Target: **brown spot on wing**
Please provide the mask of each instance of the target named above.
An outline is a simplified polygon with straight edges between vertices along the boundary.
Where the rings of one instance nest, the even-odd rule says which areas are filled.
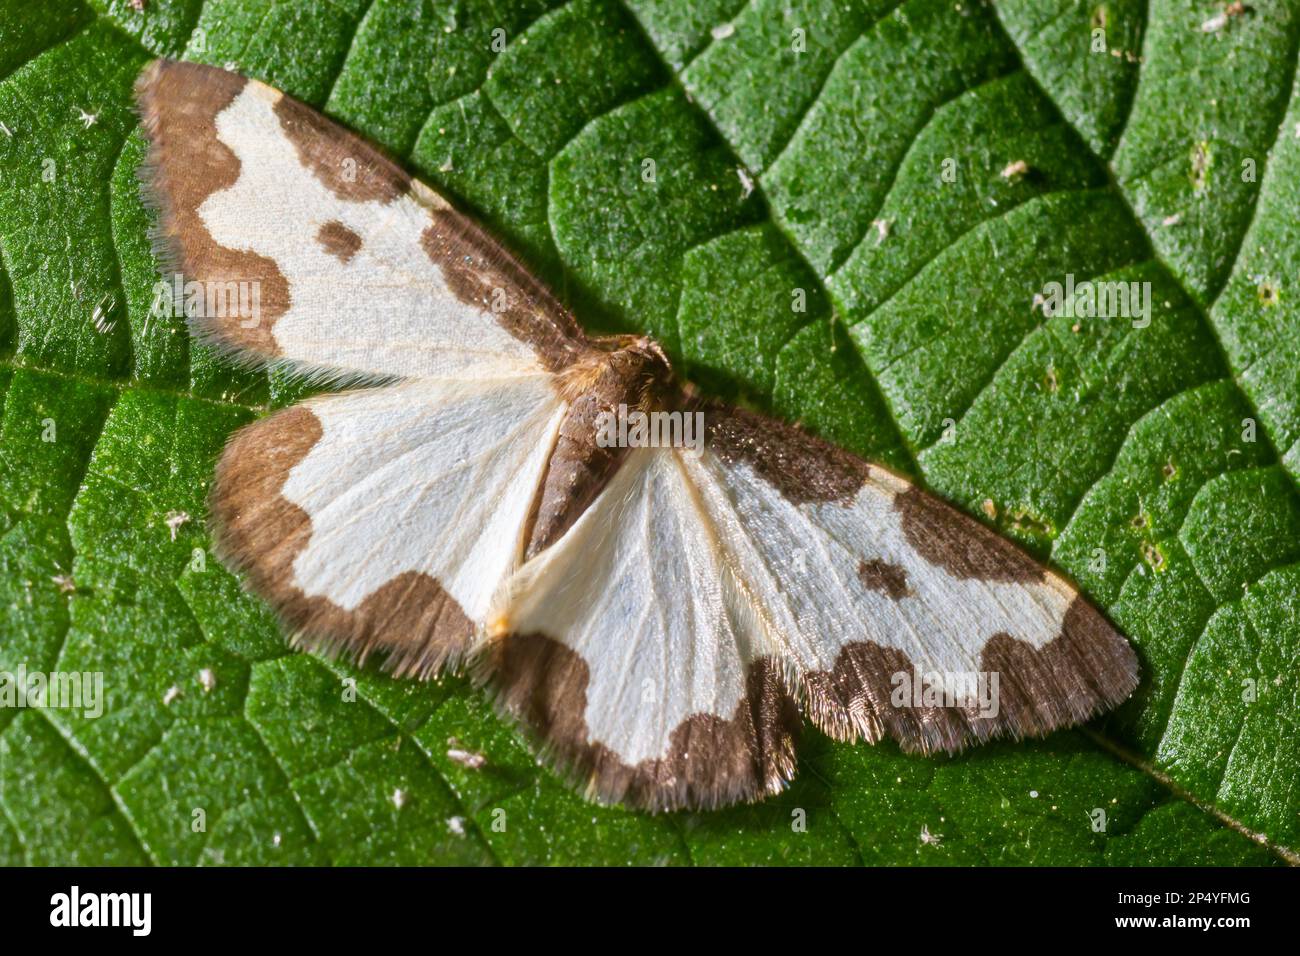
[[[861,560],[858,569],[858,577],[867,588],[884,594],[896,601],[906,597],[912,593],[907,581],[907,574],[904,568],[881,559]]]
[[[1003,582],[1034,582],[1044,580],[1045,572],[1042,566],[1014,544],[973,519],[916,486],[894,496],[894,506],[900,515],[902,530],[909,544],[928,562],[942,568],[955,578]]]
[[[251,588],[274,606],[297,643],[330,652],[348,652],[362,662],[375,650],[386,654],[385,666],[397,675],[427,677],[462,658],[470,648],[475,629],[455,600],[430,575],[408,571],[391,579],[350,612],[321,596],[307,596],[295,584],[292,564],[313,534],[309,515],[280,494],[291,469],[302,460],[321,437],[320,421],[308,406],[297,406],[274,414],[237,432],[218,463],[210,501],[218,547],[227,563],[246,574]]]
[[[314,109],[286,95],[281,95],[273,109],[286,136],[292,143],[302,165],[339,198],[356,202],[390,203],[410,190],[412,178],[397,164],[376,147]]]
[[[712,808],[757,799],[780,790],[795,771],[794,750],[800,726],[798,710],[770,659],[761,659],[749,665],[746,694],[730,719],[704,714],[693,715],[673,730],[667,755],[630,766],[606,745],[591,740],[585,717],[589,669],[581,656],[561,643],[539,634],[507,635],[490,646],[481,665],[500,707],[525,725],[537,737],[545,754],[597,800],[653,811],[687,808]]]
[[[431,262],[440,269],[452,293],[462,302],[491,315],[514,336],[533,347],[544,367],[551,371],[560,371],[588,352],[590,343],[573,316],[554,296],[516,257],[478,225],[450,207],[430,210],[432,222],[421,235],[422,245]]]
[[[745,461],[793,503],[837,501],[847,502],[853,498],[866,480],[869,469],[867,464],[847,451],[808,433],[801,428],[751,411],[711,401],[704,409],[706,416],[706,443],[725,464]]]
[[[925,681],[906,652],[864,640],[845,643],[831,670],[804,674],[804,695],[809,716],[819,728],[835,739],[877,741],[886,735],[896,740],[904,752],[954,753],[969,745],[1000,737],[1036,737],[1083,722],[1123,702],[1138,685],[1138,664],[1132,646],[1081,597],[1077,595],[1065,615],[1059,634],[1039,648],[1004,634],[993,636],[980,655],[980,673],[992,688],[991,675],[997,674],[997,715],[981,715],[977,702],[954,706],[918,704],[914,694],[894,692]]]
[[[233,152],[216,137],[215,117],[233,102],[248,82],[241,76],[213,67],[160,59],[146,66],[135,87],[142,126],[151,146],[141,172],[146,201],[159,209],[160,254],[166,271],[180,271],[186,279],[209,283],[254,283],[259,290],[260,315],[255,318],[234,315],[200,320],[199,335],[213,338],[226,347],[266,358],[280,354],[271,330],[276,319],[287,311],[291,300],[287,282],[274,261],[254,253],[230,249],[215,242],[199,217],[198,208],[209,196],[236,183],[241,167]]]
[[[358,234],[337,220],[330,220],[322,225],[317,233],[316,240],[326,252],[345,264],[349,262],[361,248],[362,240]]]

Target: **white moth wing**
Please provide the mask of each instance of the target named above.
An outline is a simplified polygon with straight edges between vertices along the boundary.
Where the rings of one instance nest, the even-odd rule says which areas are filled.
[[[288,308],[275,319],[270,332],[280,353],[312,367],[405,377],[521,374],[542,368],[533,349],[509,333],[488,310],[475,311],[457,298],[422,246],[421,237],[430,224],[429,209],[409,194],[384,203],[378,200],[358,201],[340,197],[304,167],[273,110],[280,93],[252,81],[215,120],[218,137],[231,149],[240,165],[240,176],[232,186],[209,195],[197,212],[216,244],[274,260],[290,291]],[[315,237],[332,228],[347,247],[335,251]]]
[[[511,379],[419,382],[393,388],[357,392],[309,405],[321,424],[322,438],[290,473],[281,495],[312,517],[313,536],[294,562],[294,583],[309,596],[322,596],[350,610],[396,575],[412,570],[435,577],[471,619],[482,620],[492,595],[520,549],[523,524],[531,507],[563,408],[545,375]]]
[[[427,675],[470,652],[481,630],[489,600],[519,559],[525,527],[564,409],[547,373],[503,379],[419,380],[385,388],[350,392],[313,400],[271,416],[239,432],[219,462],[212,498],[219,545],[307,644],[349,650],[363,659],[371,650],[383,650],[393,671]]]
[[[867,464],[788,425],[732,409],[713,415],[705,454],[684,459],[723,548],[762,610],[759,616],[798,675],[800,699],[821,729],[840,739],[894,737],[905,750],[950,751],[992,737],[1037,735],[1085,720],[1125,699],[1137,683],[1136,658],[1129,644],[1064,580],[985,527],[882,467]]]
[[[859,638],[902,651],[923,671],[973,672],[983,646],[999,632],[1021,633],[1030,645],[1038,648],[1055,636],[1074,595],[1051,580],[1015,583],[956,577],[921,557],[904,539],[894,501],[902,491],[873,476],[850,500],[792,503],[745,462],[728,467],[710,454],[693,475],[709,496],[710,511],[759,596],[786,635],[792,655],[813,670],[830,670],[845,643]]]
[[[563,368],[584,337],[569,313],[503,248],[430,188],[412,179],[371,145],[273,88],[212,67],[159,60],[144,72],[137,90],[151,150],[144,172],[148,197],[160,206],[165,253],[181,268],[182,292],[193,332],[247,362],[281,362],[319,378],[354,381],[400,378],[500,376]]]
[[[798,715],[769,664],[772,651],[748,616],[753,607],[734,592],[737,584],[696,504],[693,488],[675,452],[667,448],[633,450],[605,489],[563,538],[526,564],[510,582],[491,621],[485,666],[501,703],[542,735],[545,750],[585,786],[589,796],[653,809],[719,805],[777,790],[793,772],[793,743]]]

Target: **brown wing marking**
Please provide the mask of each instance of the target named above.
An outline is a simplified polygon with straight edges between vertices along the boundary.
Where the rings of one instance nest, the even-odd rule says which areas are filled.
[[[300,405],[274,414],[237,432],[218,462],[210,502],[218,548],[227,563],[246,574],[253,589],[273,605],[298,644],[328,652],[344,652],[363,662],[375,650],[386,654],[385,666],[398,676],[429,677],[447,666],[459,663],[471,647],[475,628],[454,599],[428,574],[405,571],[368,596],[351,612],[320,596],[307,596],[294,583],[293,562],[313,534],[309,515],[280,494],[291,470],[321,438],[321,422],[308,406]]]
[[[861,739],[873,743],[888,735],[906,752],[955,753],[970,745],[1001,737],[1020,738],[1045,736],[1055,730],[1082,723],[1124,702],[1139,683],[1138,661],[1133,648],[1079,595],[1068,609],[1059,634],[1039,648],[1002,632],[989,640],[981,653],[981,673],[998,677],[998,714],[982,717],[977,706],[918,706],[912,694],[894,695],[901,683],[896,676],[906,675],[908,685],[922,678],[907,653],[866,640],[845,643],[832,669],[804,674],[802,695],[810,719],[827,735],[846,742]]]
[[[240,175],[240,162],[218,137],[214,118],[232,103],[249,81],[233,73],[202,65],[160,59],[148,64],[136,83],[136,95],[143,128],[150,145],[147,158],[140,170],[144,198],[158,212],[158,225],[154,235],[156,252],[166,272],[209,283],[253,283],[260,291],[260,314],[254,318],[231,316],[195,329],[202,336],[248,360],[270,360],[281,354],[271,331],[275,320],[287,312],[290,302],[289,285],[274,260],[254,253],[230,249],[214,241],[197,212],[209,195],[233,185]]]
[[[724,463],[743,460],[795,505],[817,502],[850,503],[867,480],[878,482],[891,495],[907,542],[927,561],[957,579],[975,579],[1068,589],[1073,595],[1056,636],[1039,647],[1012,634],[998,633],[985,644],[979,660],[983,675],[998,674],[999,709],[996,716],[981,716],[975,707],[918,706],[911,702],[895,704],[896,674],[915,680],[915,665],[904,651],[863,639],[846,641],[830,671],[804,671],[799,696],[813,722],[828,735],[841,740],[894,738],[905,751],[951,752],[994,737],[1035,737],[1085,721],[1120,704],[1139,684],[1138,658],[1129,642],[1073,588],[1007,539],[933,495],[884,468],[868,463],[798,427],[747,410],[711,402],[707,407],[709,445]],[[903,569],[864,555],[856,570],[864,585],[900,601],[912,592]]]
[[[421,243],[431,262],[441,269],[449,287],[456,297],[471,307],[491,313],[512,335],[531,346],[547,369],[556,373],[590,351],[589,341],[569,310],[504,246],[469,218],[448,206],[431,212],[432,221],[422,234]]]
[[[629,765],[606,745],[590,739],[585,715],[589,668],[581,656],[563,644],[540,634],[509,634],[494,640],[475,664],[477,673],[493,693],[499,709],[522,724],[537,740],[544,754],[591,798],[654,812],[686,808],[714,808],[742,801],[754,801],[781,790],[795,772],[795,747],[800,728],[798,709],[773,662],[762,658],[749,665],[746,693],[730,719],[704,714],[692,715],[672,731],[667,755]]]

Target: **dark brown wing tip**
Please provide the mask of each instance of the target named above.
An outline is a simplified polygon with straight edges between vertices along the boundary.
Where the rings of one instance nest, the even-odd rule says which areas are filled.
[[[982,715],[976,707],[900,704],[895,701],[895,674],[914,675],[913,663],[903,651],[866,641],[845,644],[832,670],[803,676],[803,694],[810,719],[830,737],[840,741],[894,739],[904,753],[955,754],[972,745],[1003,737],[1015,739],[1044,736],[1056,730],[1081,724],[1125,701],[1139,685],[1138,657],[1129,642],[1081,596],[1076,595],[1066,611],[1059,635],[1039,648],[1001,633],[987,643],[981,657],[981,670],[990,688],[995,674],[997,713]]]
[[[269,314],[278,302],[287,298],[282,279],[270,265],[254,256],[235,256],[213,243],[198,219],[197,209],[209,194],[232,184],[240,171],[237,159],[217,138],[215,118],[247,86],[246,78],[217,67],[162,58],[147,63],[135,82],[136,111],[149,149],[136,172],[143,204],[151,213],[150,243],[161,274],[168,278],[178,274],[188,279],[257,279]],[[248,329],[243,324],[195,316],[188,319],[189,332],[233,363],[246,368],[262,368],[274,360],[278,350],[269,330],[270,319]],[[187,314],[179,294],[173,291],[174,314]]]
[[[205,137],[195,136],[196,131],[210,129],[217,114],[235,98],[248,82],[243,76],[214,67],[162,58],[149,61],[137,78],[134,87],[136,112],[149,147],[148,154],[138,170],[146,203],[164,218],[163,226],[174,228],[174,172],[192,180],[196,172],[194,161],[201,160],[206,149]]]
[[[750,665],[747,694],[729,721],[713,715],[693,715],[673,730],[669,755],[629,765],[606,745],[591,740],[585,717],[589,669],[582,657],[560,642],[539,634],[509,635],[495,639],[473,662],[473,676],[487,691],[499,713],[521,726],[532,739],[541,757],[556,773],[595,802],[654,813],[682,810],[712,810],[739,803],[758,801],[781,791],[795,773],[795,749],[801,725],[798,709],[775,665],[764,658]]]
[[[143,67],[134,84],[136,110],[150,138],[162,131],[159,124],[172,116],[183,114],[191,118],[211,120],[249,82],[242,75],[214,66],[160,57],[149,62]]]
[[[186,272],[185,251],[179,239],[180,226],[177,220],[168,171],[167,151],[164,145],[168,134],[165,103],[169,97],[172,85],[169,81],[177,62],[164,57],[149,61],[137,78],[134,86],[135,108],[147,145],[146,156],[136,170],[141,198],[152,219],[149,235],[153,253],[163,274]]]
[[[430,576],[412,571],[396,576],[349,612],[323,597],[309,597],[294,584],[293,562],[312,534],[310,516],[280,494],[289,472],[321,438],[320,421],[308,406],[296,406],[274,414],[238,431],[227,445],[219,461],[208,502],[216,554],[231,569],[244,574],[249,588],[272,606],[295,646],[364,664],[373,652],[384,655],[383,668],[398,676],[429,678],[448,668],[460,666],[472,646],[475,629],[454,599]]]
[[[1000,713],[993,734],[1038,738],[1058,729],[1081,724],[1125,701],[1137,687],[1139,680],[1138,656],[1127,640],[1081,595],[1075,595],[1064,617],[1060,634],[1039,649],[1002,633],[987,644],[982,655],[982,668],[1000,674]]]

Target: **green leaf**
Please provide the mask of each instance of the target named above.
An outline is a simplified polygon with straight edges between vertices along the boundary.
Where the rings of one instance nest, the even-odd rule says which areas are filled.
[[[1222,3],[928,0],[623,0],[333,0],[151,0],[140,13],[123,0],[0,3],[0,670],[103,672],[104,716],[63,709],[0,709],[0,863],[515,863],[1226,864],[1294,861],[1300,837],[1297,683],[1300,659],[1300,352],[1299,237],[1300,105],[1294,91],[1300,24],[1289,4],[1263,4],[1207,33]],[[149,311],[156,272],[134,176],[143,151],[129,96],[138,69],[159,54],[233,65],[314,104],[395,153],[505,236],[595,328],[652,331],[701,384],[799,421],[860,453],[903,469],[1073,576],[1139,647],[1145,679],[1135,699],[1090,729],[933,760],[806,735],[798,780],[776,800],[722,812],[651,817],[587,804],[560,784],[461,677],[420,685],[289,651],[269,612],[211,555],[204,502],[214,460],[233,429],[303,394],[301,383],[233,370]],[[1152,322],[1044,317],[1032,294],[1066,275],[1152,283]],[[486,755],[476,770],[447,756],[452,745]]]

